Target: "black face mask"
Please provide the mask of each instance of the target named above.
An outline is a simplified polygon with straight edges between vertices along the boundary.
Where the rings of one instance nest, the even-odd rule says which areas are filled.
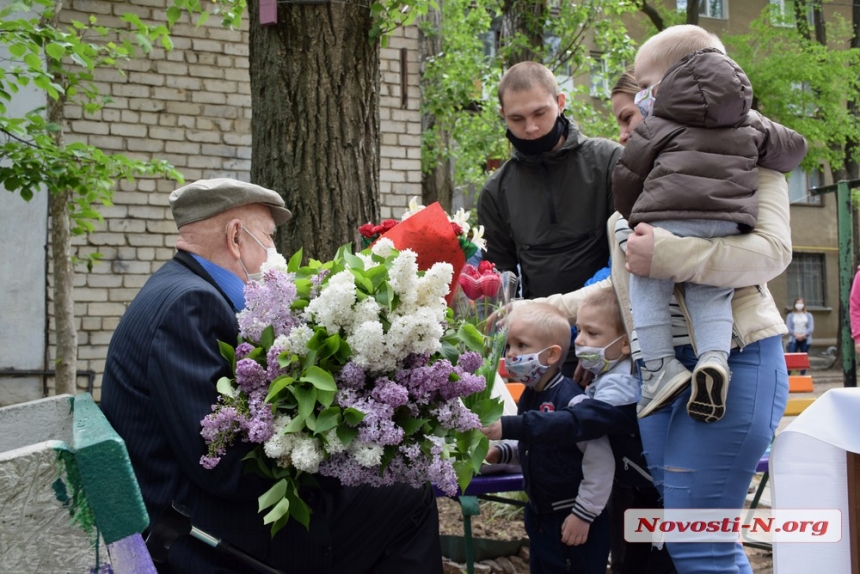
[[[527,140],[518,138],[508,129],[506,133],[507,138],[517,150],[526,155],[536,155],[551,151],[555,147],[562,136],[567,137],[569,124],[560,113],[553,127],[547,134],[536,139]]]

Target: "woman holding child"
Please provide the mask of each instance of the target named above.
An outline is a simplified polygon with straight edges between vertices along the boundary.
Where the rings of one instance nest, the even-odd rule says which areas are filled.
[[[611,257],[611,279],[574,292],[545,298],[570,318],[575,318],[580,303],[594,290],[611,284],[622,307],[627,333],[633,329],[629,292],[630,274],[674,281],[729,287],[735,289],[731,299],[733,325],[731,351],[727,360],[732,379],[725,401],[725,414],[718,421],[707,423],[691,418],[686,409],[692,392],[688,385],[669,404],[639,421],[648,467],[668,509],[726,509],[727,513],[743,508],[749,483],[783,413],[787,399],[788,384],[781,339],[787,329],[765,283],[782,273],[790,261],[791,247],[787,185],[783,174],[759,167],[758,219],[751,233],[708,239],[692,237],[680,238],[663,229],[640,223],[632,234],[616,212],[608,223]],[[666,544],[678,573],[752,573],[740,543],[695,542]],[[636,59],[636,77],[640,90],[653,88],[676,60],[659,62],[650,57],[651,70],[640,66],[640,55],[666,44],[691,52],[707,48],[723,48],[718,39],[697,26],[675,26],[661,32],[643,45]],[[686,315],[672,314],[672,335],[676,359],[690,369],[696,366],[697,358]],[[561,411],[539,415],[558,419],[558,427],[575,433],[575,440],[589,440],[595,432],[577,412],[578,405]],[[532,420],[527,414],[518,425],[500,423],[503,438],[530,437]],[[516,428],[518,436],[505,434],[505,427]],[[489,438],[496,438],[492,427],[488,431]],[[683,297],[677,299],[683,309]]]

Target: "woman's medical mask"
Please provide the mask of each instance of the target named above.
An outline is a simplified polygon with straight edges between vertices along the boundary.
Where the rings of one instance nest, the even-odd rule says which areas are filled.
[[[804,304],[802,303],[796,303],[795,305],[795,309],[798,311],[803,311],[804,309]]]
[[[275,263],[279,260],[283,261],[284,258],[280,255],[275,247],[267,247],[249,230],[242,224],[242,229],[247,232],[258,245],[266,251],[267,255],[267,259],[266,263]],[[261,267],[261,271],[251,274],[247,270],[240,257],[239,262],[250,281],[261,281],[263,277],[262,266]]]
[[[623,357],[622,355],[615,359],[610,360],[605,357],[606,348],[607,349],[621,339],[625,335],[621,335],[603,348],[575,345],[575,353],[578,359],[580,366],[596,375],[599,375],[606,372],[616,365]]]
[[[634,97],[634,103],[639,109],[644,119],[652,115],[656,97],[653,92],[654,88],[661,82],[657,82],[656,84],[638,92]]]
[[[537,353],[527,354],[511,357],[505,357],[505,368],[508,373],[510,380],[522,383],[527,387],[531,388],[537,385],[540,380],[549,369],[551,365],[544,365],[540,363],[539,355],[551,347],[547,347]]]

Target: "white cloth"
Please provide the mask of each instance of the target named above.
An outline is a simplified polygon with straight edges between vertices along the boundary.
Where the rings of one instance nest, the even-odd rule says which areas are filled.
[[[860,534],[849,530],[847,475],[847,452],[860,453],[860,389],[856,388],[831,389],[819,398],[778,435],[774,441],[769,464],[774,509],[839,509],[842,514],[842,537],[838,543],[778,543],[774,545],[774,565],[776,574],[797,574],[810,572],[833,573],[851,573],[850,541]]]

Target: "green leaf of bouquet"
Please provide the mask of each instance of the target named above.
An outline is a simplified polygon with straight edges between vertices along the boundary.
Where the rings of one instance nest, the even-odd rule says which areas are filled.
[[[316,425],[315,432],[319,434],[327,431],[338,425],[341,421],[341,409],[338,407],[329,407],[320,412],[316,420]]]
[[[352,253],[343,253],[344,259],[349,267],[353,270],[357,270],[360,271],[365,269],[364,262],[361,258],[357,256]]]
[[[282,479],[277,482],[268,490],[258,498],[258,512],[261,512],[265,509],[277,504],[277,502],[284,498],[287,490],[287,479]]]
[[[316,433],[316,417],[312,414],[306,418],[304,422],[306,428],[312,432],[312,433]]]
[[[292,353],[285,351],[278,356],[278,363],[279,367],[283,369],[287,367],[293,363],[298,361],[298,356]]]
[[[320,362],[336,354],[340,346],[342,340],[339,335],[335,334],[326,338],[322,343],[317,350],[319,359]]]
[[[317,402],[322,405],[326,407],[330,407],[334,399],[336,391],[332,391],[324,390],[317,389]]]
[[[337,389],[333,376],[328,372],[316,366],[309,366],[303,373],[300,379],[300,381],[312,383],[311,384],[315,387],[321,390],[328,391],[336,391]],[[315,393],[313,397],[317,397]]]
[[[497,420],[502,416],[504,408],[504,404],[499,398],[490,398],[481,400],[468,407],[479,417],[482,426],[487,426]]]
[[[269,524],[277,521],[285,517],[289,517],[290,503],[288,499],[283,498],[277,502],[272,510],[264,516],[263,524]]]
[[[278,377],[271,383],[266,397],[265,402],[270,402],[283,390],[294,383],[295,378],[283,375]]]
[[[311,281],[307,279],[296,279],[294,282],[296,290],[296,294],[297,298],[293,305],[303,301],[305,307],[308,303],[307,299],[309,299],[313,285]]]
[[[268,349],[273,345],[275,337],[274,332],[274,328],[270,325],[263,330],[261,337],[261,345]]]
[[[404,431],[405,435],[409,436],[413,434],[419,430],[424,424],[431,419],[424,419],[411,417],[407,417],[401,421],[397,421],[399,425]]]
[[[298,311],[303,309],[307,307],[310,303],[305,299],[295,299],[289,308],[293,311]]]
[[[482,433],[477,442],[471,450],[471,458],[472,468],[474,472],[478,472],[481,467],[489,449],[489,439],[485,436]]]
[[[288,491],[287,496],[291,503],[290,510],[290,517],[303,525],[306,529],[309,528],[310,514],[310,509],[306,503],[299,497],[296,491]]]
[[[454,345],[447,341],[443,340],[441,346],[440,353],[444,359],[446,359],[453,364],[457,364],[456,363],[458,359],[461,354],[460,350]]]
[[[484,349],[484,337],[476,327],[469,323],[465,323],[459,327],[457,336],[469,350],[480,353],[483,353]]]
[[[360,288],[363,292],[368,293],[373,293],[373,286],[372,282],[368,279],[363,271],[350,268],[350,272],[351,272],[354,278],[356,286]]]
[[[235,350],[233,346],[227,343],[218,340],[218,344],[220,353],[225,360],[231,365],[231,369],[235,370]]]
[[[474,475],[471,463],[467,461],[458,460],[453,463],[454,470],[457,476],[457,482],[462,492],[465,492]]]
[[[316,388],[311,385],[293,385],[290,388],[297,400],[298,404],[298,414],[304,419],[308,418],[313,411],[316,401]]]
[[[347,447],[357,435],[359,431],[355,428],[348,426],[342,425],[337,428],[336,433],[340,441]]]
[[[341,339],[339,347],[337,352],[332,358],[342,365],[348,361],[352,355],[352,351],[346,340]]]
[[[366,271],[366,276],[371,282],[374,293],[388,278],[387,267],[377,265],[371,268]]]
[[[217,381],[216,388],[218,393],[224,396],[231,398],[235,397],[235,393],[232,379],[226,377],[222,377]]]
[[[286,434],[290,434],[297,433],[303,431],[306,427],[305,422],[305,418],[300,416],[295,416],[288,425],[284,428],[283,433]]]
[[[394,293],[389,283],[383,282],[375,293],[375,298],[377,302],[381,307],[388,309],[394,297]]]
[[[287,267],[287,271],[290,273],[295,273],[301,267],[301,263],[303,255],[303,249],[300,248],[297,252],[293,254],[288,262]]]
[[[365,413],[359,410],[352,407],[343,410],[344,419],[349,425],[353,426],[357,426],[365,417]]]

